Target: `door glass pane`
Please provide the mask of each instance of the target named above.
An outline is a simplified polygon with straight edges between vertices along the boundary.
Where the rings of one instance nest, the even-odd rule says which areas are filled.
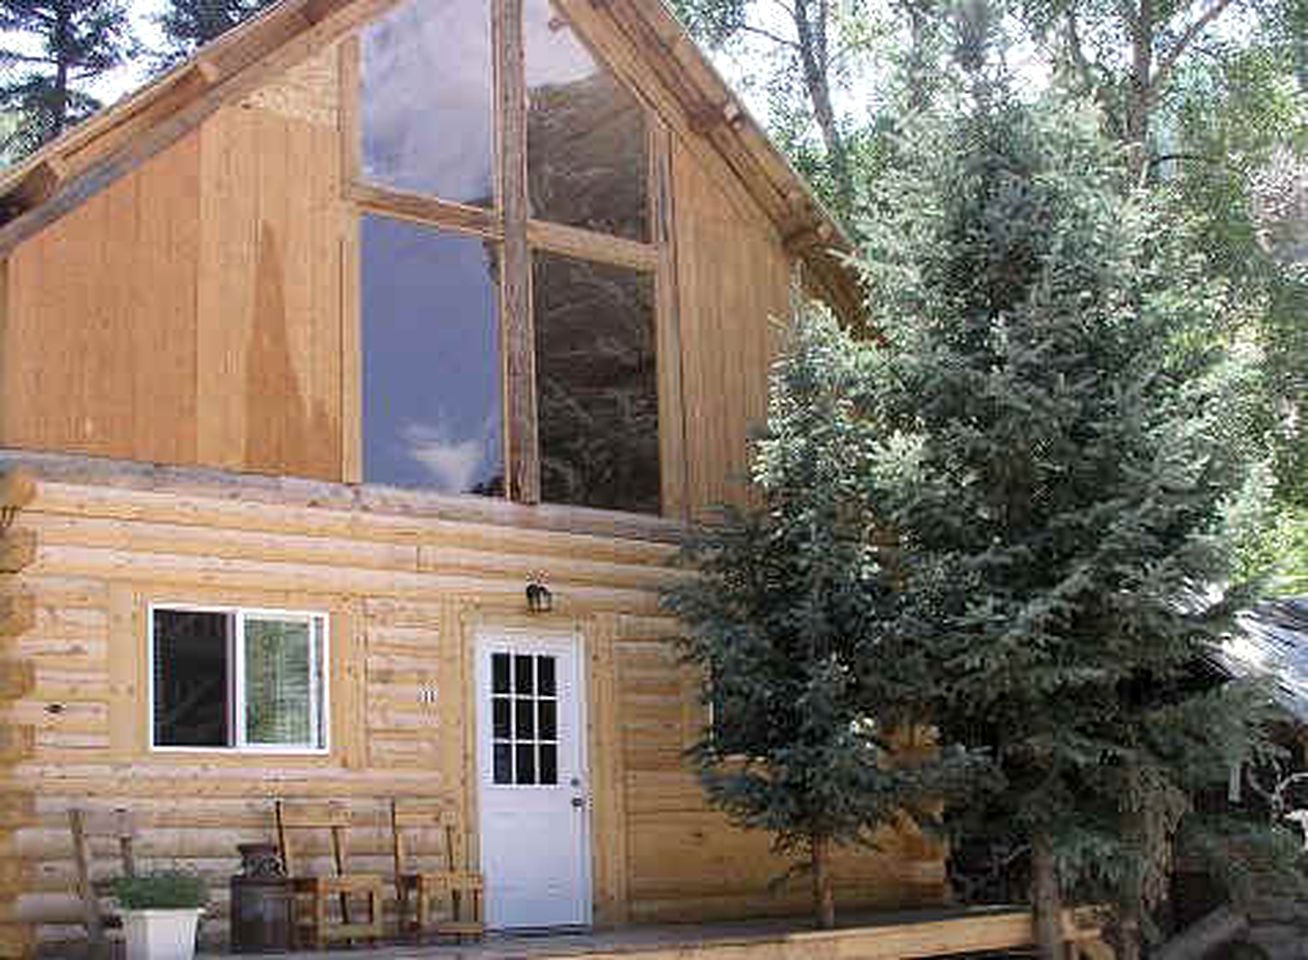
[[[519,694],[531,694],[533,690],[533,668],[532,656],[516,655],[515,660],[515,692]]]
[[[510,658],[508,653],[494,653],[492,658],[493,692],[499,694],[506,694],[510,692],[510,683],[509,676]]]
[[[557,747],[551,744],[542,744],[540,748],[539,781],[542,785],[556,785],[558,781],[557,776]]]
[[[518,740],[530,740],[535,738],[535,701],[531,698],[519,698],[517,702],[515,735]]]
[[[539,691],[542,695],[551,696],[555,695],[555,658],[551,656],[537,656],[538,686]]]
[[[318,683],[314,675],[310,647],[310,623],[306,621],[250,618],[245,619],[245,706],[246,740],[252,744],[319,746],[310,733],[313,728]]]
[[[520,785],[531,785],[536,783],[535,764],[535,746],[530,743],[525,744],[519,743],[516,747],[516,775],[515,782]]]
[[[493,748],[493,775],[494,783],[498,785],[508,785],[513,783],[512,745],[506,743],[496,743]]]
[[[493,736],[497,739],[509,739],[511,735],[511,701],[506,698],[496,697],[493,701]]]
[[[497,249],[494,243],[370,214],[362,219],[363,395],[364,475],[368,482],[432,489],[441,492],[501,496],[503,488]]]
[[[229,662],[231,616],[223,613],[158,610],[153,613],[153,741],[155,746],[222,747],[231,745],[229,725],[230,707],[230,685]]]
[[[557,736],[557,712],[556,701],[543,699],[539,703],[539,739],[543,741],[554,741]]]
[[[485,0],[410,0],[368,26],[363,33],[361,108],[363,174],[367,179],[385,186],[483,206],[493,204],[493,65],[489,2]]]
[[[659,426],[653,277],[642,272],[539,252],[534,258],[533,285],[542,494],[544,501],[656,514],[660,509]]]
[[[526,74],[528,89],[528,183],[533,217],[643,241],[648,238],[648,165],[645,117],[641,103],[589,51],[549,0],[524,0]]]

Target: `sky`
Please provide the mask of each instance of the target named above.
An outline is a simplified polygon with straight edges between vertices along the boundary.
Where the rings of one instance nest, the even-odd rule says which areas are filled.
[[[147,77],[147,64],[139,62],[130,66],[115,71],[100,79],[92,88],[95,95],[107,104],[143,85]],[[163,0],[129,0],[136,35],[148,49],[160,49],[163,45],[162,33],[153,18],[165,7]]]

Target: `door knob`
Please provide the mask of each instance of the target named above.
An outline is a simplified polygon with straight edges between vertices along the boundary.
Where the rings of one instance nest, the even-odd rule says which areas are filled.
[[[586,802],[584,798],[579,796],[574,796],[571,801],[572,806],[579,809],[584,807]]]

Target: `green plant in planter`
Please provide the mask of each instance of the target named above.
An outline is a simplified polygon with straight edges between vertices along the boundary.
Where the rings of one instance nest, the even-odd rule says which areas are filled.
[[[160,871],[134,876],[122,876],[113,879],[111,889],[122,908],[127,910],[200,908],[204,906],[208,898],[207,884],[202,877],[180,870]]]

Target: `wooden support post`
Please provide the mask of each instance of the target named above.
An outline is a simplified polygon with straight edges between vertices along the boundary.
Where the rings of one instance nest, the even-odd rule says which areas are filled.
[[[499,150],[500,198],[504,223],[503,261],[501,268],[502,343],[506,373],[507,478],[510,498],[531,505],[540,502],[540,478],[536,404],[535,345],[530,286],[531,258],[527,235],[529,214],[526,149],[527,113],[522,0],[497,0],[494,9],[498,89],[501,117]]]
[[[68,811],[78,873],[77,880],[77,891],[81,904],[83,919],[93,956],[101,956],[105,953],[107,946],[96,894],[93,885],[90,870],[92,856],[86,829],[85,814],[81,809],[74,808]]]

